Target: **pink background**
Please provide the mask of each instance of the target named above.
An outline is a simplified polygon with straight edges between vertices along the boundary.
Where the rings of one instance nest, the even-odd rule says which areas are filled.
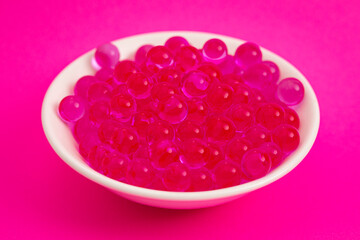
[[[360,239],[360,193],[359,189],[360,147],[360,95],[359,62],[360,50],[360,5],[358,1],[325,0],[307,1],[223,1],[152,1],[146,0],[106,1],[10,1],[0,0],[0,77],[2,85],[0,98],[1,120],[1,156],[0,239],[9,239],[185,239]],[[321,113],[321,124],[317,141],[306,159],[291,173],[277,182],[243,198],[225,205],[207,209],[182,211],[158,209],[135,204],[119,197],[81,176],[64,164],[51,148],[43,133],[40,120],[41,102],[47,88],[55,76],[68,64],[77,57],[101,43],[135,34],[161,30],[198,30],[218,33],[253,41],[277,53],[294,64],[307,76],[319,98]]]

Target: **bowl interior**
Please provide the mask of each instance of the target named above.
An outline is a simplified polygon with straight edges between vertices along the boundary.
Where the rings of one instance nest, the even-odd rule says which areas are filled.
[[[179,200],[202,200],[229,197],[249,192],[264,186],[280,178],[290,171],[299,164],[309,151],[314,142],[318,131],[320,115],[318,103],[314,92],[306,78],[293,66],[285,60],[273,53],[263,48],[262,49],[264,60],[270,60],[276,63],[280,69],[280,79],[288,77],[294,77],[298,79],[303,83],[305,90],[305,96],[303,102],[295,109],[298,113],[301,121],[300,134],[301,139],[299,147],[279,166],[264,177],[248,183],[229,188],[204,192],[180,193],[153,190],[137,187],[119,182],[106,177],[90,168],[83,160],[77,150],[77,144],[73,137],[71,132],[65,123],[60,120],[57,113],[57,107],[62,98],[73,93],[73,89],[74,85],[79,78],[85,75],[91,75],[95,73],[91,66],[91,59],[94,53],[94,49],[88,52],[77,59],[70,64],[54,79],[45,96],[42,108],[42,123],[47,138],[53,148],[62,159],[75,170],[86,177],[112,190],[132,195],[136,195],[156,199]],[[132,59],[137,48],[145,44],[151,44],[155,45],[164,44],[167,39],[172,36],[179,35],[184,37],[194,46],[201,48],[206,41],[211,38],[218,38],[223,40],[227,45],[230,54],[234,54],[237,47],[245,41],[233,38],[215,34],[194,32],[160,32],[133,36],[112,42],[119,48],[121,56],[121,60],[131,58]]]

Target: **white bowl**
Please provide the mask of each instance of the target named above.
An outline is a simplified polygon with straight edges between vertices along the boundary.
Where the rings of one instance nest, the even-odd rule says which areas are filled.
[[[301,121],[300,134],[301,139],[299,147],[279,166],[264,177],[241,185],[223,189],[201,192],[172,192],[153,190],[129,185],[109,178],[95,171],[86,164],[78,152],[76,143],[69,128],[59,118],[57,112],[58,105],[62,98],[72,93],[75,82],[84,75],[94,74],[91,64],[91,60],[94,50],[88,52],[71,63],[56,77],[48,89],[42,105],[42,123],[47,139],[57,154],[71,167],[76,171],[91,180],[126,198],[142,204],[164,208],[185,209],[201,208],[218,205],[238,198],[248,193],[265,186],[279,179],[295,168],[304,158],[312,147],[318,132],[320,117],[318,102],[315,93],[306,78],[292,65],[282,58],[268,50],[262,48],[263,58],[277,63],[281,71],[280,79],[287,77],[295,77],[303,83],[305,90],[305,96],[303,101],[297,109]],[[138,35],[117,40],[113,42],[119,49],[121,54],[121,59],[126,59],[133,56],[137,48],[145,44],[151,44],[155,45],[164,44],[169,37],[178,35],[184,37],[193,45],[199,48],[209,39],[214,38],[222,39],[228,46],[229,53],[233,54],[238,46],[245,41],[225,36],[209,33],[177,31],[173,32],[158,32]]]

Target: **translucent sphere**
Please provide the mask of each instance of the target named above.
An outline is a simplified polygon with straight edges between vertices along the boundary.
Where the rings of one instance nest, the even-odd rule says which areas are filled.
[[[190,72],[184,76],[183,80],[183,84],[182,91],[184,95],[190,98],[193,97],[205,97],[210,87],[211,81],[209,77],[204,73],[200,71],[192,71]]]
[[[178,89],[172,85],[166,82],[161,82],[157,84],[152,88],[151,95],[152,98],[157,101],[162,102],[169,100],[171,97],[176,95],[177,93],[178,95]]]
[[[282,151],[287,153],[290,152],[294,151],[298,146],[300,142],[300,137],[297,129],[290,125],[284,124],[279,126],[273,131],[272,135],[274,143],[275,143],[280,147]]]
[[[250,102],[253,97],[252,93],[252,89],[248,86],[246,84],[238,83],[236,86],[234,93],[234,104],[246,104],[250,103]]]
[[[139,138],[136,132],[132,128],[126,127],[121,127],[123,128],[118,129],[114,132],[113,139],[112,147],[117,150],[122,154],[128,155],[133,153],[138,149],[139,145]]]
[[[243,77],[245,82],[250,86],[259,89],[269,88],[269,85],[274,85],[277,83],[273,81],[271,70],[266,64],[262,63],[258,63],[249,67],[244,73]]]
[[[263,127],[259,125],[253,125],[255,126],[251,126],[245,133],[245,137],[252,143],[254,147],[257,147],[266,142],[270,142],[271,140],[271,136],[268,130]]]
[[[181,159],[182,162],[191,168],[198,168],[203,166],[208,162],[210,155],[210,150],[207,145],[203,140],[193,138],[195,139],[190,139],[186,140],[181,143],[180,142],[181,149],[183,156]]]
[[[165,121],[160,120],[156,120],[156,121],[150,124],[148,128],[147,135],[147,140],[149,144],[151,144],[158,141],[168,140],[172,141],[174,139],[175,133],[173,128],[171,124]]]
[[[191,181],[191,177],[189,173],[189,169],[183,164],[179,163],[171,163],[165,170],[162,177],[163,183],[166,189],[170,191],[186,191],[190,187]]]
[[[229,118],[219,115],[221,116],[210,116],[206,121],[205,126],[206,128],[205,133],[207,138],[211,141],[227,141],[234,137],[236,129],[234,124]]]
[[[233,88],[226,84],[216,84],[211,87],[206,97],[206,100],[210,108],[214,111],[220,111],[222,112],[230,108],[233,103],[234,93],[234,92]]]
[[[260,146],[260,149],[270,157],[271,162],[271,166],[274,167],[278,166],[282,161],[284,159],[284,155],[279,146],[276,144],[272,142],[268,142],[263,144]]]
[[[187,101],[188,107],[188,114],[187,119],[201,123],[203,123],[206,119],[208,115],[209,111],[208,105],[202,100],[200,99],[191,99]]]
[[[147,61],[146,63],[147,67],[156,67],[160,69],[166,67],[172,66],[174,62],[174,57],[170,50],[166,47],[162,46],[155,46],[148,51],[147,56]]]
[[[233,56],[229,55],[222,61],[222,62],[218,64],[218,66],[221,71],[223,75],[230,74],[234,73],[236,67],[235,58]]]
[[[263,61],[263,63],[267,65],[270,69],[272,74],[272,81],[277,82],[279,80],[280,72],[279,68],[274,62],[270,61]]]
[[[134,61],[126,60],[122,61],[121,61],[115,66],[114,75],[115,79],[119,82],[122,83],[126,83],[127,80],[132,74],[140,72],[140,70],[138,66],[136,65]]]
[[[178,96],[173,96],[168,99],[168,100],[164,102],[160,102],[158,107],[159,113],[159,117],[163,120],[167,121],[172,124],[176,124],[182,122],[186,117],[188,112],[188,108],[187,103]]]
[[[97,124],[99,124],[108,119],[109,119],[110,115],[110,106],[109,102],[105,101],[100,101],[95,103],[90,107],[89,112],[89,116],[90,120]]]
[[[128,79],[127,83],[126,83],[128,90],[128,91],[134,98],[139,99],[144,99],[150,96],[151,92],[151,90],[154,84],[152,78],[148,78],[145,74],[141,73],[133,73]]]
[[[189,190],[190,191],[205,191],[212,190],[214,187],[214,183],[213,179],[212,174],[207,168],[203,167],[202,168],[196,169],[191,169],[190,172],[191,180],[191,184]]]
[[[260,149],[253,149],[244,154],[244,155],[241,162],[241,169],[244,174],[249,180],[253,180],[264,176],[270,171],[271,167],[271,161],[269,156]]]
[[[239,165],[234,163],[234,162],[226,160],[223,160],[216,165],[213,171],[214,175],[215,182],[216,188],[223,188],[235,186],[240,184],[241,182],[242,176],[241,171]]]
[[[150,146],[150,160],[153,166],[154,167],[158,169],[163,169],[167,167],[169,165],[174,162],[179,162],[180,160],[180,154],[178,148],[173,142],[168,140],[167,140],[156,142]]]
[[[162,82],[166,82],[166,83],[175,87],[179,87],[181,83],[181,81],[183,74],[179,69],[171,67],[167,68],[164,68],[160,70],[159,71],[156,75],[155,77],[157,81],[157,82],[161,83]]]
[[[204,45],[202,51],[203,56],[205,60],[210,62],[217,63],[217,64],[220,63],[225,60],[225,59],[227,55],[227,47],[225,43],[222,40],[218,39],[209,39]]]
[[[252,148],[252,143],[248,140],[245,138],[240,137],[236,137],[227,143],[225,150],[225,153],[228,158],[238,163],[240,163],[242,158],[244,154]]]
[[[242,76],[235,74],[228,74],[224,75],[221,81],[226,84],[230,86],[234,89],[238,89],[236,88],[240,86],[244,83]]]
[[[131,116],[135,113],[136,109],[136,104],[135,100],[131,95],[127,94],[119,94],[113,97],[112,98],[110,103],[111,105],[111,115],[116,119],[123,122],[130,120]]]
[[[101,67],[110,68],[114,68],[117,63],[118,63],[120,56],[120,54],[116,46],[110,43],[106,43],[106,44],[101,45],[96,49],[95,56],[96,63]]]
[[[204,131],[201,125],[195,121],[185,120],[177,126],[176,135],[176,136],[179,140],[183,141],[194,138],[201,139],[204,137]]]
[[[209,169],[213,169],[217,163],[225,159],[225,155],[222,149],[222,147],[219,147],[221,146],[214,143],[208,143],[208,147],[210,151],[210,155],[208,160],[205,166],[205,167]]]
[[[147,133],[149,125],[155,122],[156,118],[156,117],[153,113],[146,111],[140,111],[136,113],[135,113],[132,118],[132,125],[136,130],[140,137],[145,138]]]
[[[121,181],[125,178],[128,170],[130,161],[128,157],[120,154],[116,152],[109,152],[107,156],[103,161],[103,166],[102,168],[104,175],[108,177],[116,180]]]
[[[287,78],[283,80],[278,84],[276,93],[279,100],[289,106],[295,105],[299,103],[303,100],[304,96],[304,88],[302,83],[298,80],[294,78]]]
[[[87,159],[88,164],[95,170],[101,173],[104,160],[108,157],[109,151],[106,147],[100,144],[98,145],[94,145],[89,151]]]
[[[249,128],[254,122],[254,114],[253,109],[249,106],[245,104],[239,104],[241,105],[236,105],[229,111],[227,116],[232,120],[236,128],[237,133],[238,132],[243,132]]]
[[[284,111],[282,107],[278,104],[274,103],[265,103],[258,108],[255,114],[255,118],[257,123],[263,126],[269,130],[272,130],[276,128],[276,127],[284,122]]]
[[[182,47],[187,46],[189,45],[188,41],[184,38],[180,36],[175,36],[170,38],[165,42],[165,46],[171,51],[175,54],[179,51]]]
[[[140,66],[141,65],[145,63],[146,61],[148,51],[154,46],[151,45],[144,45],[137,49],[139,50],[136,51],[135,58],[135,63]]]
[[[286,108],[284,109],[285,113],[285,116],[284,123],[287,124],[291,125],[298,129],[299,129],[300,125],[300,120],[298,115],[295,110],[294,110],[290,108]]]
[[[133,159],[130,164],[130,166],[126,176],[126,182],[136,186],[145,187],[149,186],[153,181],[155,177],[155,173],[154,169],[150,166],[149,160],[143,159]]]
[[[222,75],[221,71],[217,65],[210,63],[203,63],[196,68],[200,71],[201,71],[209,76],[210,79],[212,79],[212,81],[218,81],[222,79]]]
[[[98,101],[109,101],[112,95],[111,93],[112,89],[112,88],[108,83],[104,82],[98,82],[94,83],[89,87],[87,97],[88,95],[88,100],[90,103],[94,103]]]
[[[247,67],[257,63],[261,62],[262,58],[262,54],[260,49],[258,45],[250,42],[246,42],[238,47],[235,53],[235,61],[237,65]]]
[[[87,132],[83,139],[79,141],[79,153],[87,160],[91,149],[95,146],[100,144],[100,141],[96,133],[92,132]]]
[[[74,94],[83,98],[86,99],[88,98],[88,90],[90,86],[98,81],[99,81],[96,77],[92,76],[84,76],[79,79],[75,85],[74,90]]]
[[[199,50],[191,46],[184,46],[176,53],[175,57],[176,65],[181,69],[184,71],[187,71],[196,66],[202,62],[202,56],[199,51]]]
[[[95,76],[98,80],[103,81],[108,81],[110,79],[112,80],[114,76],[114,70],[110,68],[102,67],[104,68],[102,68],[98,71],[96,72]]]
[[[98,136],[101,141],[102,142],[111,145],[113,144],[113,140],[115,135],[115,132],[123,127],[123,125],[117,121],[111,120],[107,120],[103,122],[102,122],[98,130]]]
[[[86,137],[87,134],[90,133],[96,134],[97,133],[97,129],[95,125],[95,124],[92,123],[89,118],[85,117],[83,117],[77,121],[76,122],[74,126],[74,130],[73,132],[75,139],[79,142]]]
[[[75,122],[80,119],[85,115],[86,111],[86,104],[83,100],[83,99],[77,96],[68,96],[64,98],[63,98],[59,105],[59,112],[60,116],[64,121],[69,122]]]

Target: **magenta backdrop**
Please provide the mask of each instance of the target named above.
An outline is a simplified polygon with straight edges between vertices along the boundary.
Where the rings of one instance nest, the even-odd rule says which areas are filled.
[[[307,1],[238,1],[202,1],[153,1],[149,0],[99,1],[76,1],[72,0],[54,1],[10,1],[0,0],[0,75],[2,92],[0,96],[1,116],[1,163],[0,234],[1,239],[210,239],[360,239],[360,193],[359,189],[360,149],[360,95],[359,62],[360,50],[360,1],[325,0]],[[40,118],[40,108],[45,91],[55,76],[68,64],[77,57],[101,43],[136,34],[161,30],[194,30],[218,33],[253,41],[273,51],[291,62],[307,76],[319,98],[321,113],[321,124],[318,137],[312,150],[303,162],[286,177],[267,187],[229,204],[207,209],[182,211],[158,209],[135,204],[119,197],[81,176],[67,166],[52,150],[43,133]]]

